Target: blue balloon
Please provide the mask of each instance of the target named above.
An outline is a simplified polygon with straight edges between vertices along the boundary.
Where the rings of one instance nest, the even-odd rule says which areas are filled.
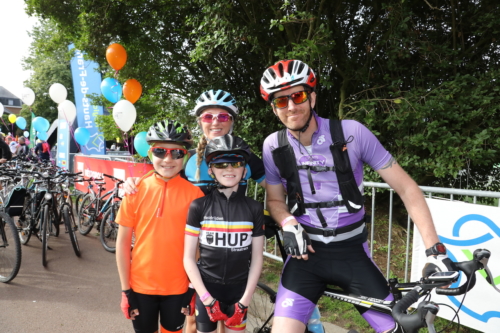
[[[16,125],[21,129],[24,130],[26,127],[26,122],[25,118],[21,117],[17,117],[16,121]]]
[[[88,142],[90,138],[90,133],[87,128],[80,127],[76,129],[74,133],[75,140],[81,145],[86,145]]]
[[[33,127],[39,132],[45,132],[49,130],[50,126],[50,124],[47,119],[46,119],[42,117],[35,117],[32,122],[33,123]]]
[[[37,137],[41,140],[47,140],[48,138],[48,134],[44,131],[40,132],[37,132]]]
[[[106,78],[102,81],[101,86],[101,91],[105,98],[109,101],[113,103],[117,103],[120,99],[122,95],[122,87],[118,81],[116,79],[112,78]]]
[[[144,131],[137,134],[134,139],[134,144],[135,150],[143,157],[147,157],[150,146],[147,142],[146,139],[147,132]]]

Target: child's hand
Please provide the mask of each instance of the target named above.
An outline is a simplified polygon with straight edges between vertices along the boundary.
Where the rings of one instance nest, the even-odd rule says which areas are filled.
[[[138,190],[136,186],[139,182],[139,179],[141,178],[135,177],[130,177],[128,178],[127,178],[123,186],[123,190],[124,190],[126,195],[132,195],[136,193],[137,193]]]
[[[239,302],[229,307],[228,314],[229,318],[225,321],[225,325],[229,327],[240,325],[243,321],[246,315],[248,308],[249,307],[245,306]]]

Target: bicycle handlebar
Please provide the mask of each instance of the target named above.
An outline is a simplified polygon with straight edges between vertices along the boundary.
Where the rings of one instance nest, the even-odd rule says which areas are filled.
[[[408,293],[398,302],[393,306],[392,315],[395,320],[399,324],[409,333],[416,333],[421,328],[427,326],[429,321],[431,325],[439,308],[433,302],[421,302],[417,309],[417,314],[406,314],[406,310],[414,303],[418,301],[423,291],[427,291],[447,284],[447,282],[433,283],[423,277],[423,282]],[[474,260],[454,263],[457,270],[463,272],[467,278],[467,282],[456,288],[449,288],[445,289],[439,288],[435,290],[437,294],[448,295],[461,295],[473,288],[476,282],[475,272],[484,268],[490,278],[489,283],[492,284],[491,274],[487,266],[487,263],[491,255],[490,251],[486,249],[476,249],[473,254]],[[431,333],[431,326],[429,328]]]

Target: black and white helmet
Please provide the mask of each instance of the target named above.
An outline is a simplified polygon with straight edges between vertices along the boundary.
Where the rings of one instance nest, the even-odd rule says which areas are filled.
[[[146,136],[146,140],[148,144],[160,142],[168,142],[179,143],[185,146],[186,149],[189,149],[193,143],[191,134],[187,127],[176,121],[168,120],[164,120],[159,122],[158,122],[149,128]]]
[[[250,157],[250,149],[247,143],[242,139],[238,137],[227,134],[221,137],[217,137],[209,141],[206,146],[204,155],[206,163],[209,164],[215,159],[223,157],[238,157],[242,158],[246,162],[248,162]]]
[[[196,101],[196,105],[194,109],[195,115],[197,118],[202,112],[202,111],[208,108],[219,108],[227,110],[235,119],[238,114],[238,108],[236,105],[236,101],[231,94],[225,91],[221,90],[210,90],[201,94]]]

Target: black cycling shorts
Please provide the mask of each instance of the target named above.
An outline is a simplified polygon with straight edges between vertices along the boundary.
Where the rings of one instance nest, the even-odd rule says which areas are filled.
[[[281,283],[284,288],[294,292],[316,304],[323,293],[327,285],[335,285],[350,293],[381,299],[385,299],[390,293],[389,285],[382,273],[369,256],[367,250],[366,243],[362,244],[345,245],[341,247],[314,241],[311,243],[316,253],[308,253],[309,259],[305,260],[289,259],[284,268]],[[363,307],[356,307],[361,314],[368,310]]]
[[[183,306],[184,294],[178,295],[160,296],[162,295],[151,295],[135,293],[137,296],[139,315],[132,321],[135,332],[140,333],[153,333],[157,331],[160,331],[158,325],[158,316],[160,319],[160,323],[164,330],[175,332],[182,330],[186,316],[180,312]]]
[[[217,299],[221,304],[221,310],[225,312],[227,306],[229,306],[238,302],[244,294],[246,286],[246,282],[241,284],[223,284],[204,282],[205,286],[213,298]],[[197,295],[196,300],[196,327],[199,332],[211,332],[217,329],[217,322],[211,322],[204,305]],[[245,330],[245,327],[241,327],[237,329]]]

